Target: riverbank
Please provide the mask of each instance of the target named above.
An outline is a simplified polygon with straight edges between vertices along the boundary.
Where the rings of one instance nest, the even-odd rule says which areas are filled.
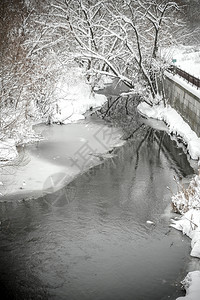
[[[200,171],[190,182],[188,187],[184,187],[181,183],[177,182],[178,188],[179,189],[178,193],[172,196],[173,211],[183,214],[181,218],[177,220],[177,218],[172,220],[171,227],[181,231],[192,239],[191,244],[192,250],[190,256],[200,258],[200,195]],[[147,117],[162,120],[168,125],[169,133],[173,134],[182,140],[185,144],[192,159],[199,160],[200,156],[200,140],[197,136],[191,129],[188,124],[184,122],[181,116],[173,109],[169,106],[165,107],[161,105],[153,108],[147,107],[146,103],[141,103],[138,107],[139,112]],[[199,284],[200,282],[200,271],[196,271],[190,272],[182,282],[183,285],[186,290],[186,296],[176,299],[179,300],[183,299],[188,300],[198,300],[200,292]]]
[[[192,249],[190,254],[191,256],[200,259],[200,171],[190,182],[188,187],[186,188],[179,183],[179,189],[178,193],[172,196],[172,203],[174,207],[182,216],[177,220],[172,220],[171,228],[172,227],[180,231],[191,239],[191,247]],[[190,271],[182,282],[183,285],[186,290],[186,296],[183,298],[179,298],[176,300],[198,300],[200,293],[200,270],[198,270],[191,272]]]
[[[200,139],[197,135],[183,119],[176,111],[177,110],[173,109],[170,105],[165,106],[162,104],[151,107],[147,104],[143,102],[138,105],[138,109],[141,114],[148,117],[149,118],[153,118],[164,121],[167,125],[169,130],[169,133],[178,137],[185,144],[190,155],[193,160],[198,160],[200,157]]]

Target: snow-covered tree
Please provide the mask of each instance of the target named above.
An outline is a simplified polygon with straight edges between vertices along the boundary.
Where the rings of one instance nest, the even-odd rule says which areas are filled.
[[[48,22],[49,30],[53,28],[60,37],[67,35],[75,46],[75,56],[81,62],[87,66],[87,72],[89,79],[91,75],[97,76],[103,74],[118,78],[139,93],[143,94],[144,98],[151,104],[157,101],[158,87],[158,80],[162,81],[163,72],[169,65],[160,54],[159,49],[170,46],[173,42],[173,32],[176,27],[176,14],[178,10],[178,6],[176,2],[156,0],[120,0],[116,1],[112,0],[102,0],[98,1],[82,0],[68,1],[60,0],[50,1],[52,22]]]
[[[0,63],[0,109],[1,115],[0,126],[2,138],[14,129],[16,133],[19,126],[26,128],[23,124],[31,125],[40,115],[48,119],[52,112],[52,102],[54,102],[54,92],[59,78],[67,67],[68,62],[74,59],[85,69],[88,81],[93,84],[103,75],[107,75],[122,81],[138,94],[142,95],[143,99],[151,104],[158,101],[158,82],[162,82],[164,70],[168,67],[168,63],[164,57],[160,55],[160,49],[169,46],[173,43],[173,33],[177,27],[176,17],[179,8],[175,2],[164,0],[101,0],[97,1],[91,0],[12,0],[8,1],[2,0],[0,7],[1,12]]]
[[[27,135],[33,135],[32,126],[36,121],[42,117],[48,119],[51,114],[53,94],[55,87],[56,76],[58,72],[57,68],[58,64],[57,54],[49,49],[47,53],[46,49],[37,52],[35,48],[40,47],[40,41],[46,41],[46,37],[44,38],[45,29],[35,23],[36,16],[43,12],[40,4],[34,8],[27,0],[15,1],[17,0],[8,1],[4,1],[0,4],[1,20],[0,55],[0,139],[4,139],[8,137],[14,138],[20,144]]]

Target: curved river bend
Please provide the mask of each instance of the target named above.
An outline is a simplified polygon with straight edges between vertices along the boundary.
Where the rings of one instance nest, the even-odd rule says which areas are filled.
[[[189,176],[193,171],[189,165],[185,156],[170,140],[161,139],[157,133],[149,128],[149,132],[136,137],[116,151],[115,156],[73,180],[70,184],[54,193],[41,197],[36,200],[7,202],[0,203],[0,218],[1,222],[0,233],[0,263],[1,293],[7,294],[4,299],[37,299],[112,300],[134,300],[149,300],[174,299],[182,294],[179,283],[183,278],[190,267],[191,263],[189,256],[190,241],[179,232],[169,228],[169,223],[172,216],[170,212],[170,192],[167,187],[176,192],[173,176]],[[42,152],[43,160],[51,160],[51,148],[41,151],[40,147],[32,152]],[[58,134],[64,131],[57,126]],[[174,156],[178,157],[179,164],[175,161]],[[79,135],[81,135],[81,127],[79,123]],[[77,124],[67,125],[73,128]]]

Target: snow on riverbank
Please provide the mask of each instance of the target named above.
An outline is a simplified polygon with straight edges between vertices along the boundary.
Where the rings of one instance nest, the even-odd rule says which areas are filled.
[[[96,94],[92,91],[91,86],[87,82],[83,73],[83,69],[73,66],[70,69],[61,74],[58,80],[53,96],[54,100],[49,109],[50,114],[49,117],[52,123],[65,124],[73,123],[79,120],[85,119],[84,113],[91,108],[101,107],[107,100],[107,99],[104,95]],[[46,122],[47,118],[43,120],[43,116],[37,118],[37,122],[27,121],[25,125],[22,120],[21,124],[12,130],[13,139],[5,139],[3,136],[0,141],[0,161],[3,162],[8,161],[12,161],[17,158],[18,155],[16,145],[27,144],[27,143],[36,142],[43,138],[35,134],[32,125],[36,125],[37,123]],[[30,103],[30,115],[37,115],[37,110],[33,103]],[[8,123],[12,121],[12,116],[8,115]]]
[[[181,231],[189,237],[191,238],[191,247],[192,249],[190,255],[194,257],[200,258],[200,170],[199,174],[194,177],[189,184],[188,188],[185,188],[179,184],[179,192],[172,196],[172,203],[175,211],[180,212],[183,216],[178,220],[172,220],[171,227]],[[186,291],[186,297],[177,298],[178,300],[183,299],[190,300],[195,300],[199,299],[200,291],[200,271],[189,272],[183,282],[183,286],[185,287]]]
[[[178,220],[172,220],[171,226],[176,229],[181,231],[191,238],[191,256],[200,258],[200,171],[199,174],[194,177],[187,188],[185,188],[179,184],[179,192],[175,195],[172,196],[172,202],[174,210],[184,215]],[[170,133],[180,136],[183,141],[187,146],[187,149],[192,159],[198,160],[200,157],[200,138],[198,138],[196,134],[175,110],[169,106],[164,107],[162,104],[151,107],[145,103],[139,103],[138,109],[141,114],[149,118],[153,118],[164,121],[168,126]],[[177,300],[195,300],[199,299],[200,291],[200,271],[189,272],[183,281],[183,285],[186,290],[186,296],[178,298]]]
[[[186,296],[184,297],[180,297],[176,299],[179,300],[199,300],[200,296],[199,286],[200,278],[200,271],[196,271],[192,272],[189,272],[185,278],[182,282],[183,285],[186,290]]]
[[[200,209],[200,172],[199,170],[199,174],[194,176],[194,177],[190,182],[188,187],[186,188],[181,184],[177,181],[178,189],[178,193],[172,196],[172,202],[175,213],[176,212],[183,214],[187,212],[188,210],[193,209]]]
[[[3,141],[0,141],[0,161],[6,162],[12,160],[14,160],[18,155],[17,149],[16,148],[15,141],[12,139],[7,139]]]
[[[177,135],[182,138],[183,142],[187,145],[187,149],[191,157],[191,158],[196,160],[200,158],[200,139],[196,134],[190,127],[182,118],[176,111],[176,110],[169,106],[164,107],[164,105],[162,104],[153,106],[153,107],[149,106],[147,103],[143,102],[138,105],[138,111],[143,115],[149,118],[153,118],[164,121],[168,126],[170,134],[171,133]]]
[[[91,86],[86,81],[85,77],[81,68],[77,67],[70,71],[70,77],[68,73],[67,73],[62,76],[57,85],[54,95],[56,101],[54,104],[54,111],[52,117],[52,123],[59,123],[66,124],[74,122],[78,120],[85,119],[84,113],[91,108],[101,107],[108,99],[103,95],[93,93]]]
[[[191,254],[192,257],[195,257],[200,258],[200,211],[196,209],[190,209],[182,216],[180,220],[172,220],[172,222],[171,227],[172,227],[183,232],[183,234],[185,234],[192,239],[191,244],[192,249]]]

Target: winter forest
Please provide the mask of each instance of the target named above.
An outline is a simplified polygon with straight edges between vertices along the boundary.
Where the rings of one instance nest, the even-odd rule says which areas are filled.
[[[14,138],[18,143],[22,143],[27,134],[31,134],[33,124],[41,120],[52,122],[56,107],[56,89],[63,76],[69,82],[74,65],[78,64],[84,70],[88,83],[93,87],[97,85],[102,75],[107,75],[113,78],[117,78],[123,82],[145,101],[151,105],[160,101],[159,94],[164,98],[164,92],[158,92],[158,84],[162,85],[163,72],[171,65],[171,57],[168,49],[171,45],[197,43],[199,34],[196,24],[199,24],[199,13],[195,8],[198,1],[86,1],[44,1],[30,0],[23,1],[15,0],[6,1],[2,0],[0,5],[1,15],[0,71],[1,75],[1,120],[0,124],[1,132],[1,140],[10,137]]]

